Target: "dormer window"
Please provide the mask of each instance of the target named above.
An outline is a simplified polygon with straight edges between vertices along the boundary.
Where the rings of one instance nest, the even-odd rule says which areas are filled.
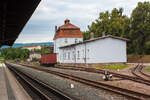
[[[66,37],[65,39],[65,43],[67,43],[68,42]]]

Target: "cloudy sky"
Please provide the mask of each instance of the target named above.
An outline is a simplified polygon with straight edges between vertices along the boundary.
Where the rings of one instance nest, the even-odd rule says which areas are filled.
[[[83,31],[87,30],[87,25],[90,25],[92,21],[93,21],[97,18],[98,18],[100,12],[103,12],[107,10],[110,11],[114,8],[118,8],[122,7],[124,10],[124,14],[125,14],[129,16],[134,8],[136,7],[137,3],[141,1],[142,2],[146,0],[41,0],[41,2],[37,8],[33,15],[26,25],[16,41],[16,43],[27,43],[40,42],[44,42],[53,41],[54,31],[54,29],[55,25],[60,26],[64,24],[64,21],[66,18],[70,19],[72,24],[76,25],[81,28],[81,31]]]

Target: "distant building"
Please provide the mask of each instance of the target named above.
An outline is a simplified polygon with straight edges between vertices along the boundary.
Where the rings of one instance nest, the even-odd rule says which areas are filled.
[[[39,45],[35,45],[37,46],[26,46],[22,48],[27,49],[31,51],[35,49],[41,49],[41,46]]]
[[[41,53],[35,52],[31,52],[29,56],[30,61],[32,61],[35,57],[35,59],[40,60],[41,58]]]
[[[83,36],[81,30],[80,32],[80,28],[72,24],[71,24],[69,19],[67,19],[64,21],[64,25],[63,25],[58,28],[57,27],[56,25],[55,28],[55,35],[53,41],[54,39],[54,53],[57,53],[57,58],[59,61],[59,47],[72,44],[82,42],[83,40]]]

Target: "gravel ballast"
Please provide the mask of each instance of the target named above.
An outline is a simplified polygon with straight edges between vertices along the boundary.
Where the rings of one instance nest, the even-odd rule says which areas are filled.
[[[30,75],[41,80],[50,85],[54,87],[56,87],[61,90],[67,94],[69,94],[78,99],[83,100],[133,100],[121,95],[108,91],[101,89],[97,89],[93,87],[80,83],[73,81],[69,79],[62,78],[55,75],[54,75],[40,71],[35,70],[35,69],[24,67],[23,66],[14,64],[15,65],[17,69]],[[51,70],[56,70],[65,73],[67,73],[78,76],[78,77],[81,76],[85,78],[86,78],[98,81],[103,81],[102,79],[102,75],[97,74],[93,73],[90,73],[78,71],[65,70],[61,70],[56,68],[47,68]],[[74,84],[74,88],[71,88],[71,84]]]
[[[35,70],[30,68],[22,67],[24,66],[16,65],[14,64],[16,69],[17,69],[27,74],[32,76],[33,77],[38,79],[62,91],[67,94],[71,95],[74,99],[75,98],[82,100],[105,100],[104,98],[100,97],[100,95],[96,92],[92,91],[90,88],[86,88],[76,82],[68,80],[68,79],[61,78],[54,75],[49,74],[44,72]],[[71,88],[71,84],[75,85],[74,86],[74,88]]]

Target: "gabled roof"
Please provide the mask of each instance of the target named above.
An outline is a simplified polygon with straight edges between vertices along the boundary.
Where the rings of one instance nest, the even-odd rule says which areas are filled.
[[[83,44],[89,42],[100,40],[108,38],[111,38],[120,40],[124,41],[128,41],[128,39],[115,36],[109,35],[105,36],[104,36],[96,38],[89,40],[88,40],[81,42],[73,44],[60,47],[58,48],[62,48],[74,46],[79,44]]]
[[[80,32],[80,28],[72,24],[71,24],[69,19],[66,19],[65,22],[65,24],[61,26],[57,29],[57,25],[55,28],[55,33],[54,40],[58,38],[75,38],[73,37],[78,38],[82,38],[83,36],[81,30]]]

